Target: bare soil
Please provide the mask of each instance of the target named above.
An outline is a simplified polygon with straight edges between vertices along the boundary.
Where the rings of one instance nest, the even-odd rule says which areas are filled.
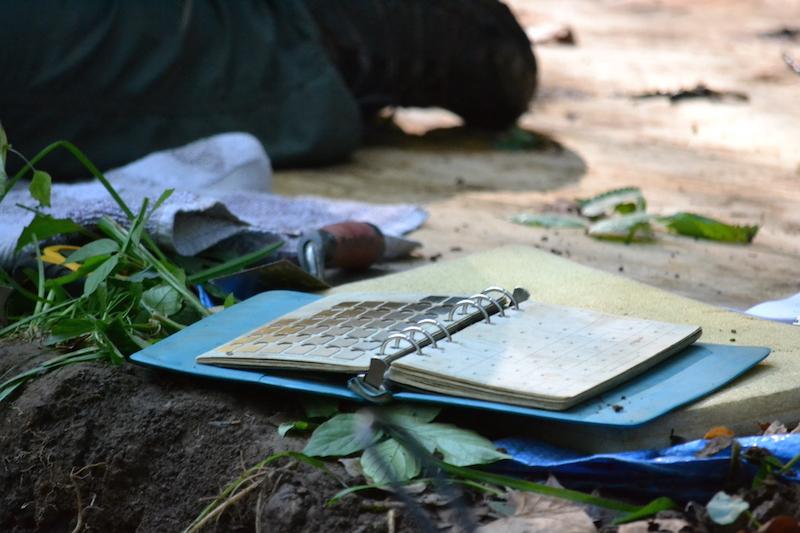
[[[246,468],[277,451],[301,449],[305,439],[278,437],[276,424],[303,413],[296,396],[214,382],[204,382],[126,364],[120,367],[93,363],[70,366],[39,378],[0,405],[0,531],[104,531],[172,532],[184,530],[229,481],[239,478]],[[342,488],[337,480],[312,467],[285,460],[275,466],[267,481],[203,531],[276,531],[387,531],[391,504],[379,492],[376,499],[353,496],[330,508],[324,502]],[[0,376],[48,356],[39,346],[19,344],[0,346]],[[412,529],[404,525],[402,514],[392,513],[396,532]],[[331,465],[333,472],[344,476],[343,469]]]

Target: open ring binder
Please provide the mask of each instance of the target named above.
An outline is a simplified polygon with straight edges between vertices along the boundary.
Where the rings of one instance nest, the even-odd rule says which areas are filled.
[[[408,388],[443,395],[534,408],[567,410],[655,367],[693,343],[703,333],[699,326],[610,315],[583,308],[558,306],[541,301],[523,304],[530,297],[526,290],[489,287],[470,297],[447,294],[387,293],[345,293],[316,299],[226,340],[195,357],[196,363],[248,369],[314,373],[342,387],[335,375],[347,374],[349,393],[372,402],[385,402],[397,397],[409,398]]]
[[[422,347],[429,345],[436,348],[436,336],[442,334],[441,338],[447,338],[448,342],[452,342],[452,334],[483,318],[485,323],[492,324],[490,316],[494,314],[506,318],[505,309],[512,306],[519,312],[519,302],[529,299],[529,293],[524,289],[516,288],[513,293],[501,287],[492,286],[468,298],[457,301],[449,311],[447,319],[448,327],[434,319],[424,319],[403,329],[398,333],[391,333],[382,344],[379,351],[379,357],[372,357],[367,373],[350,378],[347,386],[353,391],[369,401],[383,403],[392,397],[384,385],[385,375],[394,361],[411,353],[423,354]],[[386,347],[393,339],[395,348],[399,348],[400,341],[405,340],[411,344],[414,349],[405,348],[386,355]],[[422,327],[425,323],[437,326],[438,331],[433,334]],[[419,332],[426,336],[419,344],[414,338],[414,332]],[[463,318],[457,320],[455,314],[458,309],[463,309]],[[497,293],[503,294],[501,299],[492,298],[486,294]],[[476,312],[466,313],[466,309],[474,307]],[[489,302],[485,307],[481,302]]]

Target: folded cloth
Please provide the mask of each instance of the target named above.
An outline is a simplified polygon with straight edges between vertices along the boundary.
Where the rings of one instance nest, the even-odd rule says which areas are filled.
[[[270,193],[271,167],[269,158],[256,138],[246,133],[225,133],[200,140],[176,149],[153,153],[128,165],[106,172],[106,177],[132,210],[137,211],[146,197],[154,200],[165,190],[171,188],[176,190],[150,219],[147,228],[159,244],[182,255],[195,255],[221,243],[243,252],[281,240],[288,242],[284,249],[291,253],[294,240],[303,231],[346,220],[355,220],[373,223],[389,236],[398,236],[418,228],[428,216],[422,208],[409,204],[377,204],[312,197],[285,197]],[[79,183],[52,185],[51,207],[42,210],[57,218],[69,218],[84,226],[93,226],[104,215],[126,224],[127,217],[98,180]],[[9,193],[0,206],[0,266],[13,269],[15,245],[23,229],[35,215],[23,207],[33,208],[36,204],[23,185]]]

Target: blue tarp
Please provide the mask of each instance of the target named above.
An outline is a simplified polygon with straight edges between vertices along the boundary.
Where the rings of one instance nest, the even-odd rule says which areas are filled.
[[[581,490],[589,490],[602,487],[604,491],[644,496],[669,496],[682,501],[692,500],[704,502],[723,487],[731,471],[731,447],[727,448],[710,457],[696,457],[708,441],[701,439],[662,449],[586,455],[560,448],[530,439],[508,438],[496,442],[497,446],[506,450],[514,459],[497,465],[498,469],[510,475],[543,476],[553,474],[565,486]],[[757,447],[768,451],[784,464],[800,453],[800,433],[737,438],[743,456],[748,448]],[[757,473],[757,468],[743,459],[736,475],[740,482],[748,482]],[[800,473],[793,468],[784,477],[795,482],[800,481]]]

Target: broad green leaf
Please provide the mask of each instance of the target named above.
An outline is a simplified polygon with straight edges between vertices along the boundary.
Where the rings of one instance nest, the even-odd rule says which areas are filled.
[[[586,228],[589,224],[585,219],[578,216],[566,214],[546,213],[536,214],[538,213],[523,213],[512,216],[511,221],[515,223],[524,225],[547,228],[562,228],[566,229],[573,228]]]
[[[109,255],[119,250],[119,245],[114,241],[110,239],[99,239],[85,245],[71,254],[67,258],[67,262],[81,262],[93,257],[104,255]]]
[[[46,344],[56,344],[80,336],[93,332],[98,326],[95,320],[89,319],[74,319],[66,318],[58,321],[52,328],[50,337]]]
[[[728,525],[734,523],[744,511],[749,510],[749,504],[738,496],[731,496],[723,491],[718,491],[707,504],[706,507],[709,517],[713,522],[722,525]]]
[[[651,223],[653,216],[646,213],[633,213],[635,214],[624,215],[601,220],[593,224],[589,227],[588,234],[595,238],[609,240],[615,240],[627,242],[652,240],[653,234]]]
[[[400,403],[381,408],[380,413],[387,418],[389,422],[396,423],[400,425],[417,425],[427,423],[433,421],[441,411],[441,408],[423,404],[408,404]]]
[[[314,398],[305,398],[302,402],[306,415],[310,418],[328,418],[338,413],[339,410],[338,401],[331,398],[319,397]]]
[[[148,308],[158,313],[163,316],[168,317],[180,311],[182,302],[181,296],[175,289],[168,285],[162,284],[151,288],[143,292],[142,297],[142,303]]]
[[[691,213],[680,212],[670,216],[659,217],[658,221],[665,224],[667,228],[676,233],[682,235],[718,241],[742,243],[751,243],[760,227],[747,225],[742,226],[727,224],[717,220]]]
[[[303,452],[308,455],[315,456],[345,456],[364,449],[373,444],[383,436],[382,432],[373,428],[371,418],[361,413],[339,414],[319,426],[313,433]]]
[[[303,431],[309,429],[310,424],[306,421],[293,421],[291,422],[286,422],[280,424],[277,431],[281,437],[285,437],[288,432],[292,430],[296,430]]]
[[[86,232],[83,228],[70,219],[58,219],[46,214],[37,214],[28,226],[24,228],[16,244],[15,251],[19,251],[25,246],[33,242],[33,238],[34,234],[40,242],[57,235],[67,234],[81,232]]]
[[[459,428],[453,425],[437,423],[421,424],[412,428],[406,428],[428,449],[432,443],[442,455],[445,462],[458,466],[465,466],[489,463],[510,458],[505,454],[497,451],[493,443],[487,439],[471,431]]]
[[[579,200],[580,210],[580,214],[589,218],[595,218],[609,215],[615,212],[628,213],[635,211],[644,211],[646,208],[646,202],[639,188],[635,187],[625,187],[627,188],[614,189],[585,200]]]
[[[95,292],[101,283],[103,283],[117,266],[119,260],[119,256],[115,255],[108,258],[87,276],[84,286],[84,296],[88,296]]]
[[[233,293],[229,293],[225,298],[223,302],[223,306],[224,308],[228,308],[236,304],[236,299]]]
[[[29,187],[29,191],[31,195],[40,205],[49,207],[51,204],[51,194],[52,178],[47,172],[36,170],[33,174]]]
[[[419,461],[395,439],[390,438],[365,450],[360,461],[365,476],[376,484],[402,483],[419,475],[421,468]]]
[[[146,280],[159,278],[161,276],[156,272],[149,269],[144,269],[146,270],[141,270],[127,277],[127,281],[134,283],[140,283]]]

